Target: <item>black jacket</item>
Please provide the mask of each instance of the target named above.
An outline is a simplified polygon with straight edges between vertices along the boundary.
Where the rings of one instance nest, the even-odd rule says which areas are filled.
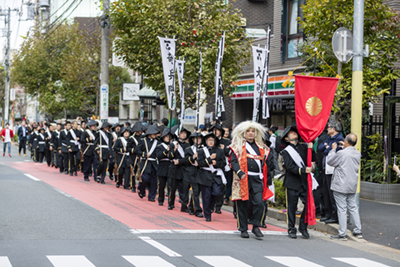
[[[61,147],[62,153],[68,153],[68,149],[71,147],[70,142],[70,136],[69,132],[65,129],[60,132],[59,144],[58,147]]]
[[[178,150],[174,151],[175,145],[174,143],[170,143],[170,149],[168,154],[171,161],[170,167],[169,170],[169,176],[173,179],[179,180],[183,180],[186,176],[187,180],[188,178],[186,175],[186,168],[187,162],[185,156],[186,155],[181,155]],[[184,142],[179,142],[179,144],[182,148],[184,153],[186,148],[191,146],[188,143]],[[179,161],[178,165],[175,165],[173,161],[171,160],[177,160]]]
[[[165,147],[164,144],[167,146],[169,145],[165,143],[163,143],[165,144],[159,143],[155,151],[159,163],[157,173],[158,177],[159,176],[167,177],[171,163],[171,161],[168,156],[168,151]]]
[[[41,134],[39,133],[37,136],[37,144],[36,148],[38,152],[44,152],[46,144],[44,143],[46,143],[45,139],[46,141],[46,135],[45,133]]]
[[[136,160],[136,165],[139,160],[139,158],[137,154],[136,155],[135,150],[138,145],[140,141],[141,136],[135,135],[133,135],[129,137],[128,141],[130,149],[130,155],[129,153],[130,160],[130,164],[133,166],[135,163]]]
[[[216,153],[216,159],[215,157],[216,164],[213,168],[219,168],[223,170],[226,164],[226,160],[225,155],[223,150],[219,148],[207,148],[205,147],[198,151],[198,161],[197,159],[199,170],[197,180],[198,183],[202,185],[208,186],[212,186],[213,181],[220,185],[222,184],[222,180],[220,176],[218,176],[216,172],[212,173],[212,172],[204,169],[201,167],[209,167],[210,164],[212,164],[212,160],[210,157],[206,158],[205,154],[204,149],[208,149],[211,157],[212,153]]]
[[[55,132],[57,131],[55,130],[51,133],[50,146],[54,149],[52,150],[57,150],[57,153],[61,148],[59,146],[59,133]]]
[[[114,151],[117,152],[117,165],[119,168],[119,173],[123,173],[123,169],[128,168],[130,168],[129,153],[130,149],[129,146],[128,139],[124,139],[126,140],[126,144],[125,149],[124,151],[124,146],[121,139],[125,138],[123,137],[119,137],[116,141],[114,145]]]
[[[19,139],[22,139],[23,137],[23,129],[21,129],[25,126],[21,126],[17,129],[19,130],[17,131]],[[26,126],[25,128],[25,137],[28,138],[29,132]]]
[[[90,157],[95,156],[95,148],[94,143],[95,141],[98,137],[98,133],[95,131],[90,130],[94,137],[94,139],[92,140],[90,140],[90,136],[88,132],[87,134],[87,131],[82,132],[80,140],[82,145],[82,150],[83,156],[87,156]]]
[[[286,188],[294,190],[302,191],[302,192],[308,189],[307,175],[306,170],[306,166],[299,168],[288,152],[284,149],[281,153],[283,158],[284,163],[284,167],[286,170],[285,176],[283,184]],[[289,144],[291,146],[299,153],[305,165],[307,164],[307,151],[308,149],[307,144],[299,144],[296,146]],[[312,152],[312,161],[315,161],[315,154],[316,153]]]
[[[199,149],[195,146],[190,146],[185,149],[185,155],[187,167],[186,168],[188,178],[189,176],[190,182],[191,183],[197,183],[199,170],[198,166],[194,166],[193,164],[198,160],[198,158],[194,158],[195,151],[197,152],[201,149]]]
[[[97,134],[97,137],[94,143],[96,154],[98,150],[99,152],[99,158],[101,155],[101,159],[103,160],[107,160],[109,159],[112,152],[112,136],[107,132],[102,131],[104,130],[99,130]],[[104,132],[105,135],[108,139],[108,145],[107,143],[101,132]]]
[[[80,151],[80,143],[81,131],[72,129],[69,131],[70,141],[69,139],[72,152],[76,152]],[[71,131],[73,131],[75,134],[77,143],[75,140],[72,135]]]
[[[138,145],[135,149],[136,156],[137,155],[142,157],[142,158],[140,166],[140,169],[142,173],[155,174],[157,173],[157,167],[156,152],[156,148],[150,156],[151,160],[149,160],[147,156],[150,151],[152,146],[154,142],[157,142],[157,140],[147,137],[142,139],[141,139]],[[147,145],[147,150],[146,148]]]

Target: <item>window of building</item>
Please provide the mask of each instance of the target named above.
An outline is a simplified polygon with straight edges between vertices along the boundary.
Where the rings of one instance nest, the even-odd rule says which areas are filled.
[[[301,6],[305,3],[305,0],[282,0],[282,5],[283,9],[282,16],[282,61],[286,61],[287,59],[296,58],[302,55],[297,50],[297,45],[302,42],[304,38],[304,34],[300,26],[298,19],[299,17],[302,18],[302,10]]]

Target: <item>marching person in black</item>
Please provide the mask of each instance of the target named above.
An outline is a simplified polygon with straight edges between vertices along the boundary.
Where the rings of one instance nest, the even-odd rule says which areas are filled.
[[[111,157],[111,153],[113,153],[112,148],[112,137],[110,133],[108,133],[109,127],[110,129],[111,124],[107,122],[103,122],[102,126],[98,132],[97,139],[96,139],[94,144],[96,148],[95,149],[98,155],[98,159],[99,164],[97,172],[97,174],[101,175],[100,179],[99,179],[95,176],[95,180],[96,182],[96,178],[98,183],[105,184],[104,180],[106,175],[107,168],[109,160]]]
[[[69,159],[69,150],[71,146],[70,141],[70,136],[69,131],[71,128],[71,123],[68,121],[66,121],[64,131],[63,129],[60,133],[59,143],[58,147],[62,149],[58,151],[60,152],[58,153],[62,153],[63,165],[65,173],[66,174],[68,174],[70,170]]]
[[[110,159],[108,168],[109,172],[109,176],[112,181],[113,179],[114,174],[117,175],[116,168],[115,170],[116,160],[116,154],[114,150],[114,147],[117,140],[120,136],[121,133],[120,133],[122,125],[123,124],[115,123],[112,127],[110,133],[112,137],[112,150],[111,157]],[[117,181],[117,176],[116,179]]]
[[[52,125],[52,129],[51,133],[50,144],[51,159],[52,165],[53,166],[56,168],[58,168],[58,156],[57,158],[58,152],[58,135],[59,137],[58,124],[56,130],[52,130],[54,129],[54,125]]]
[[[141,139],[135,151],[137,155],[143,157],[140,166],[140,171],[142,180],[139,184],[138,189],[138,194],[141,199],[146,195],[145,189],[146,190],[147,185],[149,189],[148,200],[155,203],[155,199],[157,192],[157,160],[155,150],[157,146],[157,142],[156,137],[159,132],[157,125],[151,125],[148,129],[146,133],[146,138]]]
[[[225,176],[224,178],[223,168],[225,167],[226,163],[225,155],[223,150],[219,148],[219,139],[211,132],[204,136],[204,147],[198,151],[198,160],[197,160],[199,169],[198,178],[198,182],[201,186],[203,206],[203,210],[206,221],[211,221],[211,214],[214,204],[221,196],[222,198],[221,184],[226,183]]]
[[[37,149],[36,149],[38,144],[37,142],[38,132],[38,128],[37,126],[33,126],[33,130],[31,134],[30,135],[30,139],[29,141],[31,149],[31,157],[35,163],[36,162],[38,161],[37,153]]]
[[[131,189],[133,193],[136,193],[136,178],[140,164],[140,156],[137,155],[134,150],[138,145],[141,138],[142,132],[142,125],[140,122],[136,122],[131,130],[131,135],[128,142],[130,148],[129,155],[131,167],[130,184]]]
[[[307,167],[307,149],[313,147],[313,143],[305,144],[299,144],[299,135],[296,127],[290,126],[284,130],[282,137],[282,144],[287,146],[282,152],[282,156],[284,161],[284,167],[286,171],[283,184],[286,188],[287,206],[288,236],[293,239],[297,238],[296,234],[297,230],[295,226],[296,216],[296,211],[299,198],[304,203],[304,208],[301,215],[299,229],[300,232],[304,238],[309,238],[309,234],[307,230],[307,223],[305,223],[305,217],[307,210],[307,195],[308,187],[307,174],[313,172],[312,167]],[[315,154],[313,151],[312,159],[314,165]]]
[[[82,147],[83,161],[83,167],[82,167],[84,175],[84,181],[90,181],[89,176],[93,169],[94,179],[96,182],[97,174],[97,160],[94,143],[97,138],[97,134],[96,129],[98,122],[91,120],[86,125],[87,129],[82,133],[81,138]]]
[[[157,145],[156,152],[157,158],[159,162],[157,171],[158,183],[158,202],[159,206],[163,206],[165,198],[165,189],[168,179],[168,174],[171,161],[168,156],[169,149],[169,145],[172,139],[172,135],[169,128],[165,128],[161,136],[160,137],[161,143]]]
[[[50,142],[52,135],[53,134],[51,134],[54,128],[49,123],[45,123],[44,127],[45,131],[44,136],[45,134],[45,142],[46,140],[45,148],[45,152],[44,150],[46,161],[49,168],[52,162],[52,159],[50,147],[51,147]]]
[[[186,170],[187,168],[187,176],[189,177],[192,190],[192,194],[188,208],[189,210],[189,214],[201,218],[203,217],[202,208],[201,208],[199,199],[200,193],[200,186],[198,183],[198,161],[197,163],[198,155],[198,150],[202,148],[202,141],[203,135],[197,131],[190,136],[189,141],[190,147],[185,148],[185,156],[187,165]]]
[[[129,144],[130,129],[125,127],[119,132],[122,136],[118,138],[114,145],[114,151],[118,153],[117,156],[117,167],[118,177],[116,177],[116,187],[118,188],[122,185],[122,181],[124,181],[123,185],[124,189],[129,190],[130,182],[130,173],[131,175],[129,154],[130,149]]]
[[[37,147],[36,147],[38,155],[39,162],[42,164],[45,153],[46,139],[45,130],[43,127],[39,129],[39,133],[37,139]]]
[[[81,132],[77,129],[78,123],[76,120],[73,124],[72,129],[69,130],[70,142],[70,147],[68,150],[69,154],[69,158],[70,176],[74,176],[73,175],[77,176],[77,167],[80,161],[81,156],[80,155],[80,147],[81,149],[80,136]]]
[[[186,168],[185,149],[190,146],[186,141],[190,137],[190,132],[186,129],[183,126],[179,133],[176,137],[178,140],[171,143],[170,142],[169,157],[171,161],[169,172],[169,176],[171,179],[172,185],[171,190],[169,193],[169,201],[168,210],[172,210],[175,206],[175,195],[177,189],[181,188],[181,212],[189,212],[188,207],[187,209],[190,182],[190,178],[186,174]],[[171,128],[171,133],[176,133],[178,130],[178,125]]]
[[[233,176],[233,172],[231,168],[230,168],[228,164],[225,171],[225,176],[227,180],[227,184],[226,185],[224,198],[223,205],[227,205],[229,204],[229,200],[231,196],[232,188]],[[221,142],[225,151],[225,156],[227,157],[227,161],[229,159],[231,151],[229,147],[231,144],[231,140],[229,137],[230,133],[229,132],[229,128],[227,127],[223,127],[224,133],[223,138],[222,136]]]

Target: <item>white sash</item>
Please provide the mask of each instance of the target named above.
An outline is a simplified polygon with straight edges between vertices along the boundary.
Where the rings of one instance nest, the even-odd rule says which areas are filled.
[[[303,160],[299,154],[292,146],[288,145],[285,149],[289,154],[299,168],[301,168],[305,167],[304,161]],[[315,190],[319,185],[317,181],[314,177],[314,173],[310,173],[312,178],[312,190]]]
[[[123,147],[126,147],[127,145],[127,141],[124,139],[126,138],[120,137]]]
[[[99,131],[103,138],[107,144],[108,146],[109,144],[109,139],[105,133],[101,130]]]
[[[178,151],[181,157],[184,158],[184,153],[183,149],[179,143],[176,141],[172,142],[176,145],[178,143]]]
[[[197,152],[197,147],[194,145],[192,145],[191,148],[194,154]]]
[[[203,169],[207,170],[213,172],[211,173],[217,172],[217,175],[221,177],[223,184],[226,185],[227,183],[227,181],[225,177],[224,173],[220,168],[216,169],[211,163],[209,166],[210,167],[203,167]],[[210,154],[207,147],[204,147],[203,150],[205,154],[205,157],[208,158],[210,157]]]
[[[71,142],[72,142],[76,145],[77,145],[80,150],[81,146],[79,142],[78,142],[76,138],[77,138],[75,133],[73,129],[70,130],[71,136],[72,136],[74,140],[71,140]]]
[[[250,154],[254,156],[259,156],[247,141],[246,143],[246,149],[249,153]],[[259,168],[259,172],[258,174],[261,180],[262,178],[263,180],[263,172],[261,164],[261,160],[254,159],[257,164]],[[256,174],[255,172],[254,174]]]
[[[92,132],[90,131],[92,130],[86,129],[86,131],[88,134],[93,140],[94,142],[95,138]]]
[[[112,132],[113,138],[118,139],[118,137],[116,133],[114,132]]]
[[[134,141],[137,147],[138,143],[138,142],[134,136],[132,136],[132,138]]]
[[[157,141],[155,138],[152,146],[149,152],[148,151],[149,159],[150,157],[154,151],[157,145]]]
[[[164,148],[165,149],[169,148],[168,147],[165,143],[161,143],[161,144]]]
[[[44,140],[45,140],[44,136],[40,133],[39,132],[40,137]]]
[[[48,137],[51,137],[51,134],[48,128],[47,127],[46,132],[48,135]]]
[[[64,131],[66,137],[68,133],[68,132],[65,128]]]
[[[60,132],[57,130],[55,130],[55,131],[57,135],[58,140],[60,137]]]

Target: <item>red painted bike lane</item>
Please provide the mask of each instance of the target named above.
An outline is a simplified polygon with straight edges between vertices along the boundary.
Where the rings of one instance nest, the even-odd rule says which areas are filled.
[[[58,169],[48,167],[44,164],[30,162],[18,163],[12,162],[7,165],[23,172],[29,174],[83,202],[135,230],[204,230],[227,231],[236,231],[236,221],[231,212],[226,211],[222,211],[222,214],[212,214],[212,222],[206,222],[204,218],[198,218],[193,215],[180,212],[180,203],[176,200],[175,209],[171,211],[167,210],[167,202],[164,202],[164,206],[158,206],[158,202],[149,202],[146,197],[141,200],[137,193],[133,193],[129,190],[115,187],[115,182],[106,177],[106,184],[100,184],[92,180],[89,182],[84,181],[82,173],[78,172],[78,176],[72,176],[59,173]],[[267,231],[287,232],[286,230],[272,225],[268,225]]]

